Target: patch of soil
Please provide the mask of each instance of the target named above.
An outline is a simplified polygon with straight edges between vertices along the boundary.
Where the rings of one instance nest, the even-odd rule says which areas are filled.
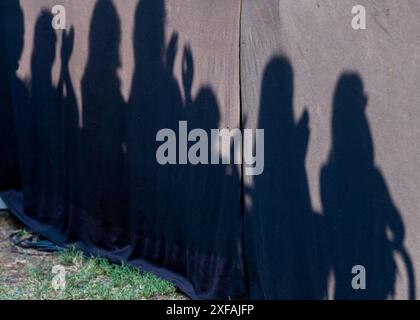
[[[0,211],[0,283],[4,284],[13,285],[22,282],[26,279],[28,270],[35,265],[39,265],[41,259],[44,263],[50,263],[50,261],[54,260],[54,255],[50,253],[45,253],[34,250],[24,249],[13,245],[10,240],[10,236],[15,233],[24,229],[24,226],[17,221],[8,211]]]

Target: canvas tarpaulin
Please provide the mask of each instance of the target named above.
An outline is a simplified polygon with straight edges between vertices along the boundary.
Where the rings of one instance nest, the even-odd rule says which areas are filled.
[[[87,252],[125,262],[173,281],[192,298],[322,299],[416,297],[415,271],[420,269],[420,254],[417,247],[420,224],[418,192],[420,159],[416,144],[420,139],[418,127],[420,40],[415,30],[419,30],[420,1],[358,1],[367,9],[367,30],[352,30],[352,1],[314,0],[303,1],[281,0],[129,0],[61,0],[66,10],[66,31],[53,30],[51,9],[57,1],[0,1],[0,85],[0,194],[14,214],[31,229],[62,245],[73,244]],[[160,165],[156,160],[157,132],[165,127],[179,133],[179,121],[186,121],[189,129],[201,128],[211,137],[211,129],[264,129],[264,172],[257,176],[243,175],[243,164],[188,164]],[[367,290],[355,290],[352,286],[352,268],[359,264],[367,269]]]

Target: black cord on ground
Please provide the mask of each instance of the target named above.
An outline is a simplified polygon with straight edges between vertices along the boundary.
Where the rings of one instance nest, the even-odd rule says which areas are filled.
[[[21,233],[23,232],[19,231],[11,234],[9,238],[13,246],[18,247],[25,249],[35,250],[50,253],[56,252],[60,252],[66,250],[66,248],[59,246],[48,240],[42,239],[37,235],[30,234],[26,235]]]

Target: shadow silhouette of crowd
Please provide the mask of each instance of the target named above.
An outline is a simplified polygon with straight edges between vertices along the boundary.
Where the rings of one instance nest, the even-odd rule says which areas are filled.
[[[253,189],[245,191],[252,200],[252,207],[241,208],[241,195],[243,185],[240,170],[235,164],[160,166],[156,160],[156,134],[162,127],[178,131],[179,121],[187,121],[189,129],[201,128],[211,136],[211,129],[219,128],[221,120],[220,107],[212,87],[203,86],[194,94],[195,69],[193,50],[188,44],[182,49],[181,84],[175,76],[175,59],[179,53],[177,32],[166,38],[166,14],[164,0],[141,0],[136,9],[133,37],[135,66],[128,102],[123,97],[118,71],[121,66],[121,22],[112,0],[97,0],[90,23],[88,59],[81,82],[81,106],[78,102],[69,66],[74,49],[76,29],[58,32],[51,28],[52,15],[46,11],[41,12],[35,24],[31,65],[31,80],[24,83],[17,74],[24,43],[24,18],[18,2],[6,0],[1,2],[0,37],[0,151],[0,190],[22,189],[24,208],[21,219],[59,244],[74,243],[89,252],[103,255],[115,261],[125,261],[177,281],[182,290],[195,297],[246,297],[261,299],[384,299],[394,297],[397,271],[396,254],[401,255],[407,269],[410,299],[415,297],[415,283],[412,263],[404,244],[405,226],[374,156],[374,144],[366,111],[368,101],[361,76],[356,73],[343,73],[338,80],[332,103],[332,140],[329,156],[321,171],[320,181],[323,212],[315,212],[312,207],[305,164],[310,135],[310,110],[305,110],[299,120],[295,121],[293,101],[293,67],[286,57],[277,56],[267,64],[262,81],[258,128],[265,130],[265,173],[255,177]],[[351,269],[356,265],[363,265],[368,271],[366,290],[353,290]],[[58,84],[54,85],[52,79],[53,65],[58,58],[61,66]],[[333,296],[327,294],[331,274],[335,284]],[[61,39],[60,57],[55,57],[59,35]]]

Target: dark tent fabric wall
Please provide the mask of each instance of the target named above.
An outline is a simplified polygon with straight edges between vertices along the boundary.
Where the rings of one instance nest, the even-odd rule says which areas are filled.
[[[231,0],[61,0],[66,10],[66,31],[51,28],[53,0],[2,0],[0,10],[0,195],[13,213],[32,230],[60,245],[73,244],[86,252],[130,264],[175,282],[189,297],[200,299],[325,299],[357,299],[415,298],[419,291],[414,272],[420,268],[420,254],[417,247],[420,224],[418,190],[420,183],[420,155],[415,145],[420,138],[418,122],[420,40],[413,30],[419,30],[420,2],[415,0],[397,6],[391,1],[358,1],[370,12],[368,30],[351,30],[353,1]],[[189,129],[201,128],[210,138],[212,129],[264,129],[264,173],[256,176],[245,175],[244,166],[237,164],[188,164],[160,165],[156,160],[157,132],[165,127],[179,134],[179,121],[186,121]],[[361,264],[367,269],[367,290],[352,289],[352,267]],[[208,154],[216,147],[209,143]],[[232,144],[231,159],[236,151]]]
[[[117,262],[122,260],[173,281],[190,296],[196,298],[240,298],[246,296],[241,248],[240,167],[235,165],[202,165],[162,166],[156,162],[156,151],[160,143],[156,141],[156,134],[162,127],[177,130],[179,121],[187,121],[190,128],[201,128],[210,135],[210,130],[222,126],[239,127],[239,110],[229,93],[226,97],[232,106],[232,116],[222,118],[216,96],[210,87],[192,88],[200,78],[194,73],[200,70],[187,43],[181,47],[178,33],[166,34],[166,11],[163,1],[151,0],[131,3],[130,8],[135,12],[132,36],[134,47],[132,82],[128,98],[123,97],[118,70],[121,65],[122,22],[114,3],[109,0],[77,1],[81,7],[91,9],[92,15],[84,17],[88,31],[87,57],[80,83],[80,100],[69,66],[71,57],[80,49],[75,48],[79,30],[72,28],[59,33],[51,27],[52,12],[30,1],[22,1],[22,8],[17,1],[2,1],[3,27],[14,29],[2,31],[10,66],[6,82],[14,88],[5,92],[13,97],[1,107],[13,114],[1,119],[10,126],[16,122],[15,128],[2,127],[7,144],[1,150],[14,158],[6,162],[1,174],[3,189],[17,189],[9,179],[19,179],[17,172],[21,172],[22,191],[6,191],[2,196],[14,213],[29,227],[59,244],[73,244],[90,253],[102,255]],[[238,20],[225,18],[228,37],[235,39],[230,48],[219,49],[214,63],[232,63],[225,72],[238,67],[238,50],[232,50],[239,40]],[[24,85],[13,68],[22,57],[24,39],[32,28],[30,62],[30,80]],[[183,89],[175,77],[175,56],[181,48]],[[26,5],[40,9],[31,26],[22,10]],[[73,0],[64,4],[71,23],[72,10],[78,10]],[[227,7],[232,15],[238,17],[239,1]],[[219,7],[208,23],[216,27]],[[55,61],[60,61],[59,72],[54,76]],[[20,163],[20,170],[8,167]],[[19,155],[10,149],[17,146]],[[202,16],[208,8],[201,6]],[[19,43],[11,45],[9,38]]]

